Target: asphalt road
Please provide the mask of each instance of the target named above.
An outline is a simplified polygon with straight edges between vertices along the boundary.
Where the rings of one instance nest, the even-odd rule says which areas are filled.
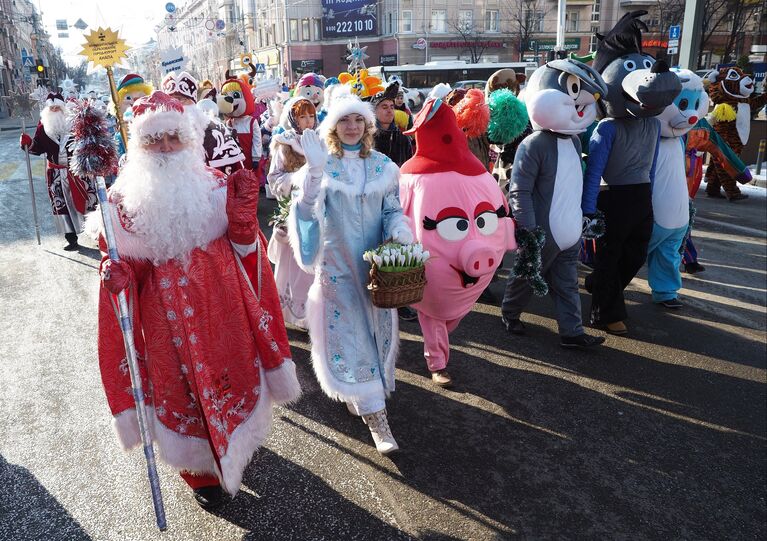
[[[450,371],[458,385],[451,391],[435,388],[428,379],[417,322],[403,324],[396,392],[388,405],[393,432],[404,451],[390,459],[376,454],[366,427],[321,393],[309,365],[307,335],[292,329],[289,333],[305,396],[295,406],[276,410],[273,433],[246,472],[241,492],[226,508],[212,515],[198,508],[181,478],[164,466],[159,469],[170,529],[162,534],[155,529],[142,452],[122,454],[113,433],[96,363],[97,250],[66,253],[49,216],[40,158],[34,158],[35,185],[43,229],[42,247],[35,243],[25,169],[12,132],[0,133],[0,453],[0,540],[186,540],[603,539],[764,539],[767,533],[765,504],[767,275],[767,199],[762,195],[737,204],[699,197],[698,242],[705,273],[684,279],[684,309],[670,313],[651,304],[643,274],[628,289],[631,334],[626,338],[608,337],[602,350],[584,353],[559,349],[550,299],[535,299],[527,316],[529,337],[510,337],[501,330],[498,307],[479,303],[454,333]],[[260,211],[265,226],[270,204],[263,200]]]

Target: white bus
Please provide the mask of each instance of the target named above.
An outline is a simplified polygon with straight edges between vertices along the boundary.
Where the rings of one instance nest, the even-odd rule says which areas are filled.
[[[508,68],[528,76],[537,68],[536,62],[514,62],[482,63],[470,64],[463,61],[434,61],[423,65],[409,64],[398,66],[376,66],[369,69],[369,74],[377,76],[386,82],[394,75],[401,80],[403,86],[412,90],[417,90],[428,93],[433,87],[440,83],[446,83],[453,87],[460,81],[486,81],[496,70]]]

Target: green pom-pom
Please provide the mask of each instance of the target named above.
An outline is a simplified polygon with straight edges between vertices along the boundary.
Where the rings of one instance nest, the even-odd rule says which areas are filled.
[[[490,120],[488,128],[488,135],[491,141],[501,144],[509,144],[522,134],[528,125],[528,115],[524,103],[515,96],[513,92],[507,89],[501,89],[491,92],[488,103],[490,110]]]

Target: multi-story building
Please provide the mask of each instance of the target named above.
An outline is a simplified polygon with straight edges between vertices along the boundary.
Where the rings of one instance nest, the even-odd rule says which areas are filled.
[[[39,14],[31,0],[0,0],[0,95],[6,95],[12,92],[32,90],[39,81],[54,87],[63,74],[59,72],[60,60],[58,53],[49,41],[49,35],[44,31]],[[41,74],[29,66],[24,66],[22,60],[26,56],[35,65],[40,61],[45,68]]]
[[[330,76],[346,70],[349,41],[358,40],[368,55],[367,65],[421,64],[426,62],[457,59],[473,62],[543,61],[556,44],[558,23],[557,0],[191,0],[176,12],[174,18],[158,27],[158,49],[160,54],[173,47],[182,47],[189,68],[199,76],[220,82],[226,69],[239,67],[238,59],[241,52],[252,51],[256,62],[263,67],[262,76],[279,78],[293,83],[303,72],[314,71]],[[624,13],[637,9],[648,9],[646,20],[651,30],[644,35],[644,48],[654,54],[666,54],[668,27],[683,18],[684,0],[567,0],[564,49],[569,52],[584,54],[596,48],[595,32],[607,32]],[[762,6],[735,42],[731,57],[749,53],[752,44],[764,44],[767,40],[765,11]],[[707,65],[717,62],[723,55],[729,33],[726,21],[705,43],[702,62]],[[748,5],[756,0],[742,0]]]
[[[256,23],[254,39],[249,39],[260,62],[264,63],[268,74],[293,80],[304,71],[317,71],[331,76],[347,69],[347,44],[356,38],[369,56],[368,65],[390,65],[460,59],[472,62],[502,62],[543,57],[556,45],[556,0],[408,0],[258,0],[254,0]],[[566,50],[584,53],[588,50],[593,0],[569,0],[567,13]],[[353,10],[355,17],[347,18],[340,16]]]
[[[227,69],[238,67],[240,54],[249,51],[248,34],[253,35],[254,21],[252,9],[247,9],[252,2],[233,0],[191,0],[178,9],[157,27],[157,52],[159,63],[159,79],[163,76],[162,64],[168,53],[173,50],[179,50],[183,53],[186,69],[201,79],[208,79],[221,82]]]

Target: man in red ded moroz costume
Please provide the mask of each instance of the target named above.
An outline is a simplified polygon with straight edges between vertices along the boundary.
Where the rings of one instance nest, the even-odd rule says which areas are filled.
[[[416,238],[432,256],[425,268],[427,284],[422,301],[412,306],[417,310],[424,339],[424,356],[434,384],[447,387],[453,383],[446,370],[450,353],[449,335],[471,309],[492,278],[506,251],[516,249],[513,220],[509,217],[509,207],[498,184],[485,166],[470,152],[465,135],[458,126],[454,112],[439,99],[429,99],[416,117],[413,128],[405,134],[416,133],[416,154],[401,167],[400,196],[403,211],[412,221]]]
[[[258,185],[249,170],[236,171],[225,180],[222,173],[205,165],[201,142],[202,132],[178,101],[159,91],[134,103],[128,158],[109,193],[119,261],[103,258],[101,269],[102,283],[99,304],[98,351],[103,384],[121,445],[127,450],[139,445],[140,439],[123,342],[116,314],[115,295],[125,288],[131,310],[140,370],[148,393],[147,404],[150,426],[161,460],[180,471],[202,507],[209,508],[224,501],[224,493],[237,494],[245,467],[270,430],[273,405],[294,401],[300,393],[274,281],[266,254],[266,241],[257,224]],[[102,233],[101,215],[93,213],[85,226],[93,233]],[[106,251],[103,237],[98,236],[102,251]]]
[[[85,214],[95,209],[97,201],[95,185],[90,179],[78,177],[69,171],[68,164],[71,157],[74,140],[71,133],[71,123],[67,117],[64,99],[60,94],[50,93],[45,102],[45,106],[41,112],[41,119],[32,139],[25,133],[21,135],[20,144],[22,148],[28,147],[30,154],[46,156],[46,175],[48,191],[55,223],[58,231],[64,234],[67,244],[63,249],[67,251],[73,251],[79,249],[78,234],[82,228]]]

